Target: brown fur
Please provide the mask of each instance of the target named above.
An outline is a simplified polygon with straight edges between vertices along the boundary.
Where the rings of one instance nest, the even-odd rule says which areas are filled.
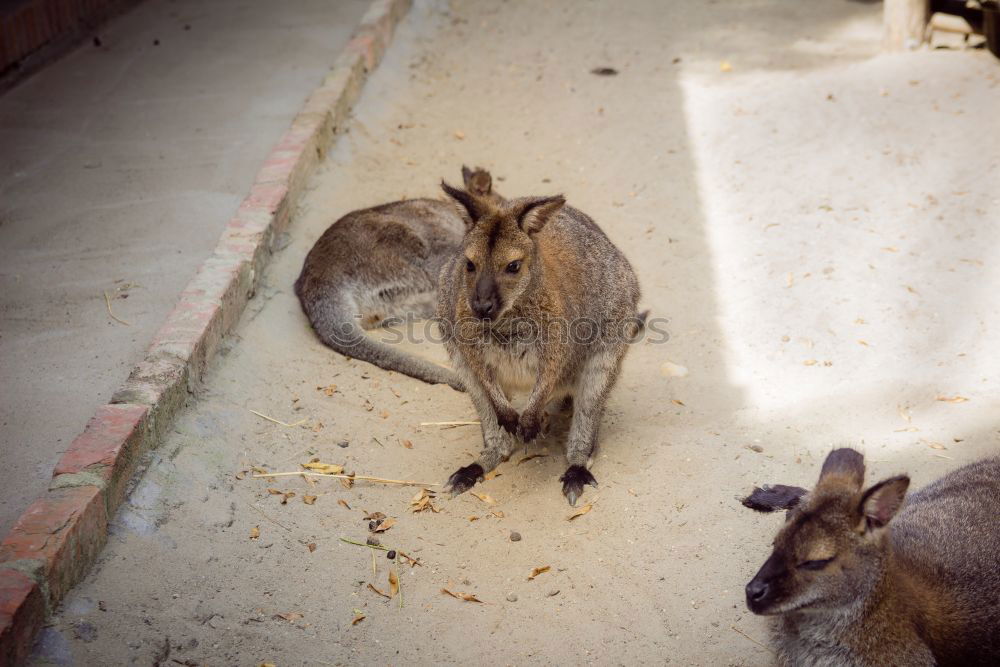
[[[631,335],[638,329],[636,306],[639,296],[638,282],[627,260],[588,216],[565,205],[562,196],[505,200],[489,199],[444,185],[445,192],[455,199],[468,228],[458,254],[442,268],[438,314],[445,330],[448,352],[479,413],[485,445],[477,462],[454,473],[448,483],[453,493],[462,493],[512,453],[513,435],[527,444],[543,429],[547,402],[569,396],[576,400],[567,448],[568,469],[562,478],[564,495],[574,504],[584,485],[597,483],[586,468],[596,443],[597,431],[606,398],[615,381]],[[628,335],[603,336],[592,342],[570,341],[571,323],[586,321],[626,331]],[[531,390],[525,407],[519,414],[510,402],[511,393],[519,389]]]
[[[864,468],[862,455],[848,448],[830,453],[815,489],[800,499],[775,540],[772,555],[747,587],[747,604],[756,613],[775,616],[774,637],[782,663],[790,665],[1000,665],[1000,459],[983,460],[955,471],[906,498],[909,481],[905,476],[892,477],[862,491]]]
[[[294,289],[306,314],[322,342],[342,354],[369,362],[387,370],[397,371],[429,383],[446,383],[461,391],[462,385],[451,371],[369,338],[363,331],[405,320],[409,317],[428,318],[433,316],[436,302],[437,282],[441,266],[458,251],[464,231],[463,219],[448,202],[415,198],[348,213],[328,228],[307,255]],[[485,170],[462,167],[465,185],[485,200],[499,200],[492,193],[492,178]]]

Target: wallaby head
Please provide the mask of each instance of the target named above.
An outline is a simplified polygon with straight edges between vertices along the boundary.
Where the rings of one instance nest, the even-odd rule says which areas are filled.
[[[886,539],[888,523],[902,506],[909,483],[907,476],[891,477],[863,491],[864,457],[854,450],[845,448],[832,451],[824,463],[817,485],[788,513],[785,524],[775,538],[773,552],[746,588],[747,605],[754,613],[768,615],[800,611],[835,611],[849,606],[863,599],[877,582],[889,547]]]
[[[469,315],[482,320],[499,320],[523,294],[540,268],[536,236],[550,219],[562,209],[566,201],[561,195],[504,200],[495,195],[480,195],[470,190],[461,190],[442,182],[442,189],[456,202],[467,227],[461,249],[465,266],[462,288]]]

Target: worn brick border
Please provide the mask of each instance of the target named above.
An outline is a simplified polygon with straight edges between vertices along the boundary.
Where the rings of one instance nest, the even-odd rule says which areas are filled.
[[[314,91],[260,169],[250,191],[226,227],[212,255],[202,265],[153,339],[144,359],[135,367],[109,404],[101,407],[57,463],[49,490],[26,510],[0,544],[0,667],[21,663],[29,654],[35,634],[69,589],[86,574],[106,541],[108,522],[124,499],[128,485],[143,454],[157,446],[191,390],[199,384],[222,339],[238,322],[272,253],[272,240],[287,227],[304,185],[331,145],[338,129],[343,126],[367,76],[380,61],[391,40],[395,27],[410,8],[411,0],[374,0],[349,42],[318,89]]]

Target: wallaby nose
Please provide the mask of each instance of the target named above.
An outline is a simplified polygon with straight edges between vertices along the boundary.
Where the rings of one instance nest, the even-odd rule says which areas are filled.
[[[748,604],[752,607],[753,603],[758,603],[766,597],[769,591],[769,587],[767,583],[759,580],[756,578],[746,585],[746,596]]]
[[[481,301],[476,299],[472,305],[472,309],[477,316],[484,319],[488,318],[495,312],[495,304],[492,299]]]

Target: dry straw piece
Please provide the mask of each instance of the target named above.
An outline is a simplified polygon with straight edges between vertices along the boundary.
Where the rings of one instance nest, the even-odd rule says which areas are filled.
[[[386,479],[372,476],[339,474],[319,473],[297,471],[291,472],[284,472],[261,474],[254,474],[251,478],[261,478],[300,475],[311,477],[325,477],[354,480],[360,480],[391,484],[425,486],[438,486],[438,483],[431,483],[415,481]]]

